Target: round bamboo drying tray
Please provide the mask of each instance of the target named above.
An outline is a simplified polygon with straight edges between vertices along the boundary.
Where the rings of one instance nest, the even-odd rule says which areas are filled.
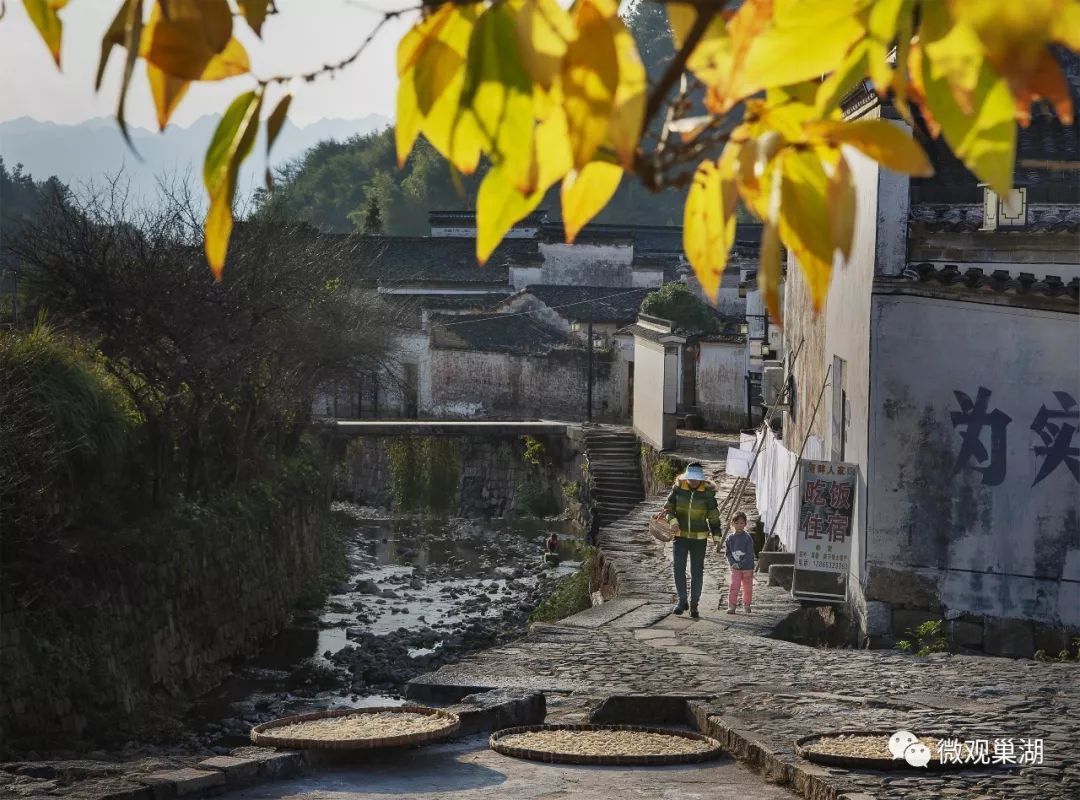
[[[723,752],[720,743],[712,738],[694,732],[626,725],[557,724],[513,727],[497,731],[490,736],[489,745],[495,751],[507,756],[550,763],[563,763],[593,765],[652,766],[697,763],[716,758]],[[547,731],[615,731],[661,735],[698,741],[707,745],[707,749],[689,753],[645,754],[571,753],[537,749],[509,744],[505,741],[509,736]]]
[[[926,767],[913,767],[903,758],[851,755],[821,752],[811,749],[813,745],[825,740],[841,737],[881,737],[886,743],[894,732],[845,730],[802,737],[796,741],[795,748],[798,755],[810,761],[827,765],[848,768],[883,770],[909,769],[918,770],[933,770],[969,768],[984,768],[989,765],[977,765],[951,762],[947,764],[942,763],[937,756],[936,750],[931,748],[932,757]],[[943,734],[931,733],[918,737],[922,739],[937,739],[948,738]]]
[[[424,706],[405,705],[401,706],[349,709],[337,709],[280,718],[254,727],[251,732],[251,739],[254,744],[287,749],[325,749],[340,750],[397,747],[422,743],[448,737],[460,728],[460,720],[457,715],[443,710]],[[419,714],[438,718],[444,724],[433,730],[388,736],[345,739],[321,739],[275,735],[273,730],[298,723],[331,718],[385,713],[404,713]]]

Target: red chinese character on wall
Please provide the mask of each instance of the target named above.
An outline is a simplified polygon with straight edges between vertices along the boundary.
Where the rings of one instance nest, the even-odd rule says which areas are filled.
[[[817,515],[811,515],[806,521],[805,529],[807,539],[822,539],[825,526],[825,521],[824,517]]]
[[[840,514],[833,514],[828,517],[827,527],[828,533],[828,540],[831,542],[844,542],[847,533],[848,525],[848,516]]]
[[[848,483],[833,483],[830,488],[829,497],[829,504],[832,508],[839,509],[851,509],[851,494],[852,486]]]

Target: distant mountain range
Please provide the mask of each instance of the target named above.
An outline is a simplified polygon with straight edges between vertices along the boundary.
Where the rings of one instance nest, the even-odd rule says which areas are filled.
[[[122,169],[134,193],[145,198],[153,197],[158,176],[190,174],[197,185],[201,186],[202,165],[205,151],[220,118],[208,114],[186,127],[169,126],[164,133],[140,128],[129,128],[137,155],[125,143],[113,118],[101,117],[70,126],[24,117],[0,123],[0,154],[9,170],[19,163],[38,181],[54,175],[73,187],[115,174]],[[286,121],[271,153],[271,165],[279,166],[299,156],[316,143],[326,140],[342,140],[381,129],[392,122],[388,118],[374,114],[358,119],[324,119],[302,127]],[[243,195],[262,184],[265,165],[265,128],[242,170],[238,190]]]

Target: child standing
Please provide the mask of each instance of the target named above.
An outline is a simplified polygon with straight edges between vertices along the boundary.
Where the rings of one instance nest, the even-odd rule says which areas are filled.
[[[743,603],[747,614],[751,613],[755,556],[753,538],[746,532],[747,516],[740,511],[732,519],[733,532],[726,540],[726,557],[731,569],[727,614],[734,614],[741,587]]]

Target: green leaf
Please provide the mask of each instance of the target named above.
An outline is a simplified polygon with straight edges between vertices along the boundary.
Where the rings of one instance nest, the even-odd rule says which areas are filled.
[[[260,91],[250,91],[236,98],[229,107],[218,126],[208,148],[204,165],[204,180],[210,199],[210,206],[205,223],[205,247],[208,263],[216,279],[221,280],[233,223],[232,204],[235,193],[237,175],[241,164],[253,147],[259,123],[262,95]]]
[[[279,102],[267,120],[267,154],[268,156],[279,134],[286,119],[289,106],[292,98],[292,94],[286,94]]]

